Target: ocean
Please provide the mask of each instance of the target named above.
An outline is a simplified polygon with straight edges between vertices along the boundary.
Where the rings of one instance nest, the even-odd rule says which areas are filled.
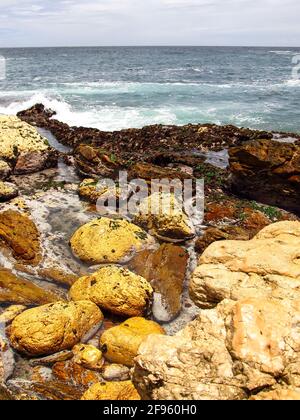
[[[205,123],[228,124],[258,129],[279,131],[300,132],[300,70],[298,81],[295,77],[296,72],[294,55],[300,54],[300,48],[195,47],[88,47],[84,48],[50,48],[0,49],[0,53],[6,60],[6,79],[0,82],[0,114],[14,114],[40,101],[57,112],[57,118],[71,125],[94,127],[109,131],[132,127],[137,128],[152,124],[170,124]]]

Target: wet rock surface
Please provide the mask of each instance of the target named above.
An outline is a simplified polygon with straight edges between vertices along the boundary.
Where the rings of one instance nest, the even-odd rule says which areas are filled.
[[[137,254],[129,264],[129,268],[149,281],[156,292],[161,295],[161,302],[167,314],[167,318],[163,315],[154,313],[155,318],[159,321],[170,321],[178,316],[182,307],[182,296],[188,263],[189,256],[186,250],[182,247],[170,244],[162,244],[158,250],[154,251],[146,250]]]
[[[48,291],[23,278],[18,277],[8,270],[0,269],[0,303],[4,303],[17,304],[32,306],[55,302],[62,298],[49,290]]]

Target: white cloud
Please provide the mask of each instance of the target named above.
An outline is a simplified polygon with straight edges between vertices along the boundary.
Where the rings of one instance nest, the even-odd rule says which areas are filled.
[[[228,0],[62,0],[0,0],[0,46],[31,45],[91,45],[160,44],[223,45],[300,45],[300,32],[298,21],[300,14],[300,0]]]

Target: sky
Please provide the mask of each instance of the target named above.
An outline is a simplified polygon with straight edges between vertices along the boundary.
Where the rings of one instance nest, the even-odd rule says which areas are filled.
[[[202,45],[289,46],[300,47],[300,0],[295,0],[0,0],[0,47],[85,46],[138,45]]]

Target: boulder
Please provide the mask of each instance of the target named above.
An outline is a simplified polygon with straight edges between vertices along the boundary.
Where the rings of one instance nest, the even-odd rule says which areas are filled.
[[[64,350],[70,349],[82,340],[93,329],[101,324],[103,316],[99,308],[91,302],[87,301],[82,301],[78,302],[59,302],[42,306],[27,310],[15,318],[11,326],[10,335],[10,341],[13,348],[20,352],[30,356],[36,356],[52,354]]]
[[[190,285],[190,296],[200,308],[212,308],[224,299],[236,300],[248,297],[258,297],[278,300],[283,299],[300,299],[300,272],[299,255],[300,233],[300,222],[285,221],[272,224],[265,228],[250,241],[225,241],[215,242],[206,249],[200,258],[198,266],[193,274]]]
[[[133,382],[143,399],[166,400],[234,400],[247,399],[261,390],[277,386],[285,389],[284,383],[290,383],[293,389],[299,386],[300,365],[298,360],[300,348],[299,332],[300,301],[274,301],[250,298],[236,302],[226,299],[214,309],[202,311],[199,317],[175,336],[150,335],[140,346],[133,372]]]
[[[57,165],[57,154],[49,145],[46,139],[41,136],[35,128],[25,122],[21,121],[18,117],[10,116],[0,116],[0,158],[10,162],[14,165],[14,173],[16,174],[33,173],[48,168],[53,167]]]
[[[80,260],[93,265],[99,264],[120,263],[130,259],[134,253],[154,243],[153,239],[139,227],[123,219],[112,219],[102,217],[86,224],[77,230],[71,239],[71,247],[73,252]]]
[[[149,230],[152,235],[167,242],[183,242],[194,237],[195,233],[195,229],[192,222],[181,207],[174,194],[170,193],[155,193],[142,200],[138,208],[138,212],[134,219],[134,223],[138,224],[144,228]]]
[[[231,187],[234,192],[260,202],[279,207],[300,214],[300,203],[299,199],[300,189],[300,144],[285,143],[267,140],[258,140],[249,142],[229,150],[230,157]]]
[[[95,384],[91,386],[88,391],[83,394],[82,400],[93,400],[91,401],[100,400],[105,400],[109,401],[118,400],[134,400],[136,401],[141,399],[137,391],[131,381],[126,381],[122,382],[107,382]]]
[[[115,266],[107,266],[102,268],[94,274],[80,278],[70,289],[70,296],[74,301],[83,300],[89,300],[93,302],[102,309],[117,315],[128,317],[141,316],[149,311],[151,304],[153,291],[148,281],[126,269]]]
[[[18,189],[15,184],[7,182],[4,182],[0,181],[0,202],[3,202],[8,201],[18,196]]]
[[[23,263],[35,266],[41,261],[40,235],[33,221],[26,215],[15,211],[9,210],[0,213],[0,241],[11,250],[15,258]]]
[[[164,331],[162,327],[156,323],[140,317],[137,317],[129,319],[120,325],[112,328],[103,333],[100,339],[100,346],[106,359],[113,363],[122,364],[126,366],[133,366],[134,360],[137,354],[139,346],[148,335],[155,334],[164,334]]]
[[[46,290],[25,279],[18,277],[8,270],[0,268],[0,303],[6,304],[8,303],[12,304],[25,305],[41,305],[54,302],[61,300],[61,297],[53,292]]]
[[[158,313],[153,308],[155,318],[159,321],[169,321],[177,317],[181,311],[182,305],[181,298],[188,264],[189,256],[186,250],[182,247],[171,244],[163,244],[156,251],[146,250],[137,254],[129,263],[129,268],[146,279],[150,282],[155,292],[161,295],[161,302],[164,310],[162,315],[160,310]],[[164,314],[168,313],[167,320]]]

